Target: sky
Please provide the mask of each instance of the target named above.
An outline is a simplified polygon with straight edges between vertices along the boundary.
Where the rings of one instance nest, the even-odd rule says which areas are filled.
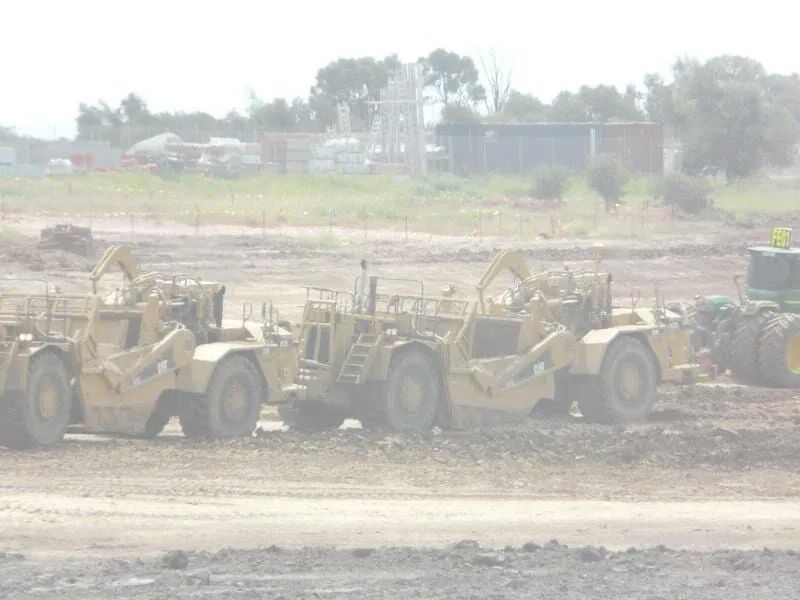
[[[492,49],[512,68],[513,87],[548,102],[562,89],[576,89],[583,84],[642,85],[644,73],[659,72],[668,78],[673,61],[682,55],[705,59],[722,54],[740,54],[760,60],[770,72],[790,73],[800,71],[800,3],[789,0],[739,1],[558,0],[549,2],[494,0],[490,2],[438,0],[397,2],[352,0],[257,1],[139,0],[124,3],[112,0],[5,0],[0,9],[0,125],[14,127],[18,133],[47,137],[74,136],[78,104],[103,99],[114,105],[131,91],[140,94],[153,111],[204,111],[217,116],[246,107],[249,88],[262,98],[306,96],[319,68],[340,57],[397,55],[408,63],[440,46],[476,58]]]

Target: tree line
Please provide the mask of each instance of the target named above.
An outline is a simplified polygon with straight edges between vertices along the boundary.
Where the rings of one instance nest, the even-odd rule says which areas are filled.
[[[683,57],[675,62],[669,82],[657,74],[646,74],[643,90],[630,85],[621,91],[612,85],[581,86],[577,91],[562,91],[549,103],[513,87],[513,72],[494,51],[476,60],[439,48],[422,58],[426,99],[440,107],[442,121],[476,123],[655,121],[667,125],[682,143],[684,168],[689,174],[724,174],[730,177],[749,176],[765,166],[781,166],[793,161],[800,138],[800,78],[797,74],[785,75],[770,73],[757,60],[738,56],[720,56],[703,61]],[[249,132],[322,132],[335,124],[337,102],[349,105],[353,130],[367,130],[381,89],[385,87],[390,73],[400,65],[397,55],[383,57],[340,58],[319,69],[307,98],[263,100],[250,91],[246,111],[232,111],[220,119],[203,112],[151,112],[144,99],[132,92],[115,107],[103,101],[80,105],[77,118],[78,139],[104,139],[118,146],[133,143],[155,131],[202,132],[247,138]]]

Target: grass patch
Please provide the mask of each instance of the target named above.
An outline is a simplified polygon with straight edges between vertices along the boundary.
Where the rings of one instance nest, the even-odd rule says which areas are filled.
[[[715,206],[732,212],[738,216],[745,216],[756,213],[781,214],[791,213],[800,210],[800,178],[794,179],[746,179],[727,184],[722,183],[715,185],[712,194]]]
[[[281,225],[403,229],[448,235],[503,235],[528,239],[541,234],[581,237],[629,237],[671,230],[653,196],[654,179],[635,177],[628,183],[619,213],[606,214],[599,198],[579,175],[570,178],[562,205],[535,202],[529,195],[533,178],[499,176],[462,178],[442,174],[418,179],[401,176],[354,176],[331,174],[264,176],[227,180],[185,174],[166,179],[142,172],[117,172],[35,180],[0,178],[0,196],[7,212],[61,215],[133,215],[200,225],[223,224],[276,227]],[[715,185],[712,195],[716,206],[742,216],[754,213],[789,213],[800,209],[800,179],[773,180],[756,179]]]

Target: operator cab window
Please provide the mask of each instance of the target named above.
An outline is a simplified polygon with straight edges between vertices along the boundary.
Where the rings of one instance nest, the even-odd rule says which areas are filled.
[[[800,261],[797,257],[778,254],[771,255],[763,254],[752,254],[747,281],[750,287],[763,290],[774,291],[785,289],[800,288]]]

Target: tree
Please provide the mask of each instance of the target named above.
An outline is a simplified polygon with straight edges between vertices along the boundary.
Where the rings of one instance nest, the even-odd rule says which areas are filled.
[[[509,94],[508,98],[499,116],[499,120],[510,122],[524,123],[537,122],[541,122],[547,120],[548,108],[540,100],[529,94],[523,94],[513,89]]]
[[[712,172],[723,171],[729,176],[745,176],[759,169],[762,163],[761,134],[766,121],[765,107],[760,98],[761,88],[759,81],[765,74],[761,65],[752,60],[735,57],[720,57],[703,64],[693,61],[679,67],[674,89],[677,110],[681,112],[685,126],[682,137],[687,149],[683,164],[692,172],[707,170]]]
[[[379,61],[369,56],[355,59],[343,58],[329,64],[318,71],[315,85],[311,90],[310,104],[313,108],[317,119],[325,126],[334,125],[336,118],[336,105],[341,102],[349,105],[352,123],[355,128],[366,128],[369,123],[370,107],[368,103],[379,99],[380,90],[386,87],[389,73],[400,65],[398,58],[393,55]]]
[[[567,91],[562,91],[557,95],[552,104],[549,111],[549,120],[555,122],[585,122],[593,120],[590,108],[584,102],[580,95]]]
[[[115,109],[110,107],[107,102],[100,100],[97,105],[80,104],[77,118],[78,134],[79,139],[107,141],[116,146],[120,146],[120,132],[122,124],[122,116],[119,108]]]
[[[119,112],[126,123],[131,124],[144,124],[152,120],[152,116],[145,102],[141,97],[134,93],[129,93],[120,103]]]
[[[495,115],[502,112],[509,98],[511,91],[512,71],[510,67],[506,67],[503,60],[499,57],[494,49],[490,49],[486,56],[480,56],[481,69],[484,81],[486,82],[486,103],[487,109],[490,115]]]
[[[425,79],[424,83],[425,87],[434,90],[437,100],[446,106],[452,104],[473,105],[486,99],[486,91],[479,81],[479,74],[471,58],[439,48],[433,51],[425,58],[420,59],[424,66]]]
[[[658,183],[655,191],[657,197],[662,198],[664,204],[668,206],[677,206],[688,213],[697,215],[708,207],[711,190],[711,185],[705,178],[689,176],[681,173],[672,173],[667,175]]]
[[[277,98],[267,104],[250,91],[249,94],[248,123],[250,127],[262,130],[276,132],[305,132],[314,131],[316,126],[309,105],[299,98],[295,98],[290,104],[285,98]]]
[[[441,114],[441,121],[447,123],[458,123],[479,124],[481,121],[481,117],[471,107],[456,103],[444,105]]]
[[[624,194],[624,188],[628,181],[629,177],[622,164],[616,156],[609,154],[600,154],[594,161],[587,171],[587,184],[603,198],[607,213],[615,208]]]
[[[577,93],[566,91],[560,92],[553,102],[550,113],[550,120],[556,122],[576,122],[587,121],[596,122],[619,121],[638,121],[643,119],[643,114],[637,106],[639,95],[634,86],[628,86],[622,95],[614,86],[604,85],[599,85],[594,87],[582,86]]]
[[[664,111],[660,116],[677,130],[684,148],[683,166],[690,173],[711,173],[724,172],[729,179],[753,174],[766,164],[783,165],[791,161],[800,138],[800,79],[793,77],[770,76],[756,60],[738,56],[719,56],[703,63],[690,59],[677,60],[673,69],[674,82],[667,88],[652,86],[647,103],[653,106],[671,106],[671,111]]]
[[[256,127],[267,131],[284,132],[291,132],[295,130],[296,124],[291,108],[287,101],[283,98],[276,98],[272,102],[266,103],[262,101],[250,91],[250,106],[248,110],[251,123]]]
[[[118,107],[114,108],[103,100],[94,105],[83,103],[79,106],[77,121],[79,139],[104,140],[117,147],[126,147],[155,134],[165,132],[175,133],[188,141],[205,142],[212,136],[239,138],[245,140],[256,141],[258,132],[263,131],[297,132],[317,131],[320,127],[309,104],[299,98],[289,101],[282,98],[277,98],[268,103],[263,101],[251,90],[248,94],[248,107],[246,117],[233,109],[221,119],[203,112],[165,112],[154,114],[150,112],[145,101],[135,93],[131,93],[121,100]]]
[[[294,118],[296,131],[307,132],[314,132],[323,130],[315,118],[310,105],[301,98],[297,97],[292,101],[291,108],[291,112]]]
[[[650,121],[675,124],[676,120],[676,115],[672,95],[672,90],[670,86],[666,85],[660,74],[646,74],[644,80],[646,91],[644,104],[646,116]]]
[[[225,128],[234,131],[243,131],[247,129],[250,123],[249,118],[241,114],[235,110],[230,110],[222,120]]]
[[[558,166],[547,166],[537,169],[532,190],[533,196],[541,200],[561,200],[570,176],[569,172],[566,168]]]

